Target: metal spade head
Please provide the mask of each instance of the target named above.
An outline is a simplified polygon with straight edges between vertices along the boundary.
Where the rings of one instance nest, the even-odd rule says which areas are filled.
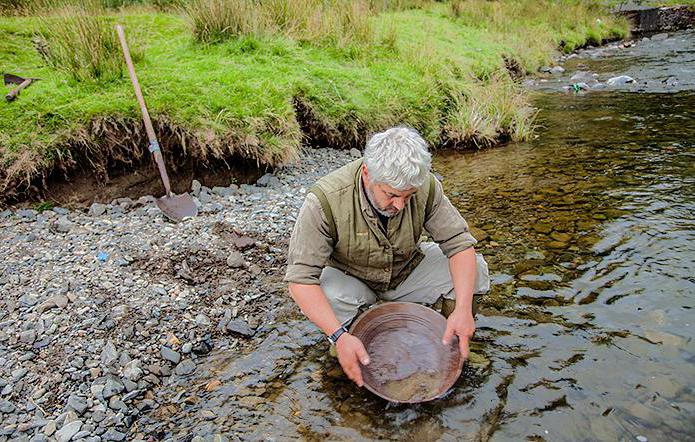
[[[196,205],[191,196],[187,193],[176,195],[172,194],[156,199],[156,204],[166,217],[175,222],[179,222],[186,217],[192,217],[198,215],[198,210]]]
[[[428,401],[441,397],[451,388],[461,374],[462,362],[457,339],[445,346],[441,343],[446,326],[446,318],[429,308],[418,304],[405,302],[387,302],[371,308],[362,314],[351,326],[350,333],[359,338],[365,346],[370,358],[370,363],[362,368],[363,379],[366,387],[375,394],[392,402],[403,403],[415,403]]]

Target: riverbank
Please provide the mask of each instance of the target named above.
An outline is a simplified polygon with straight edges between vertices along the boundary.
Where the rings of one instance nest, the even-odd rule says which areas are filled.
[[[383,12],[369,16],[367,38],[345,41],[303,40],[297,37],[249,33],[214,44],[197,43],[182,14],[131,8],[101,11],[96,27],[108,33],[115,22],[124,23],[134,49],[140,80],[175,181],[176,192],[187,190],[191,177],[202,179],[207,172],[217,171],[230,182],[229,165],[241,162],[269,168],[295,160],[302,145],[341,148],[361,146],[367,133],[394,124],[407,124],[419,129],[433,146],[463,148],[527,139],[532,130],[533,109],[514,79],[549,62],[559,48],[567,52],[586,44],[625,37],[628,25],[601,9],[578,2],[563,3],[526,1],[505,4],[477,1],[426,4],[418,8]],[[129,81],[120,71],[89,80],[60,64],[50,68],[35,47],[51,47],[35,35],[38,30],[74,25],[75,16],[94,13],[71,10],[72,18],[20,16],[0,18],[4,69],[16,74],[41,78],[12,103],[0,105],[0,204],[28,198],[55,202],[56,196],[46,191],[55,183],[72,183],[81,176],[87,189],[102,186],[135,172],[152,180],[144,134]],[[70,44],[81,46],[78,38]],[[130,183],[133,189],[144,186]]]

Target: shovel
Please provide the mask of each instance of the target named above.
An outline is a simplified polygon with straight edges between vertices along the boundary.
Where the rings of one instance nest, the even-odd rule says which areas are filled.
[[[41,79],[35,78],[24,78],[13,74],[5,73],[4,76],[4,85],[17,85],[14,89],[5,96],[6,101],[10,102],[15,100],[21,91],[29,86],[34,82]]]
[[[127,44],[124,31],[121,25],[116,25],[116,29],[119,37],[122,48],[129,73],[141,111],[145,127],[149,141],[149,150],[153,155],[155,161],[163,183],[166,193],[163,197],[156,199],[156,203],[159,208],[166,217],[175,222],[179,222],[186,217],[196,216],[198,212],[197,208],[191,196],[187,193],[176,195],[172,193],[170,184],[164,161],[158,141],[155,134],[137,78]]]

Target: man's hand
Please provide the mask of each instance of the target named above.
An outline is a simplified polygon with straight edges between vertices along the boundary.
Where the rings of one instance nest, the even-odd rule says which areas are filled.
[[[475,322],[471,312],[457,309],[455,309],[450,315],[447,320],[447,326],[442,341],[444,345],[448,345],[455,334],[459,339],[459,347],[463,360],[468,359],[469,347],[469,341],[472,337],[475,331]]]
[[[359,387],[363,387],[363,381],[360,364],[365,365],[369,365],[369,357],[360,339],[348,333],[344,333],[338,340],[336,344],[336,349],[339,361],[344,371],[350,379],[356,383]]]

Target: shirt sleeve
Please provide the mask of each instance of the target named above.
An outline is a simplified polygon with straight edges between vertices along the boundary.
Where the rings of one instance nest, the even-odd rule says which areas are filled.
[[[320,283],[319,279],[322,271],[333,251],[334,241],[330,235],[327,221],[318,199],[313,193],[308,193],[300,210],[291,235],[288,253],[286,274],[284,281],[290,283],[316,285]]]
[[[441,183],[435,179],[435,192],[430,216],[425,221],[424,228],[430,234],[432,238],[440,247],[443,253],[449,258],[455,254],[475,245],[477,242],[470,232],[468,224],[446,196],[443,191]]]

